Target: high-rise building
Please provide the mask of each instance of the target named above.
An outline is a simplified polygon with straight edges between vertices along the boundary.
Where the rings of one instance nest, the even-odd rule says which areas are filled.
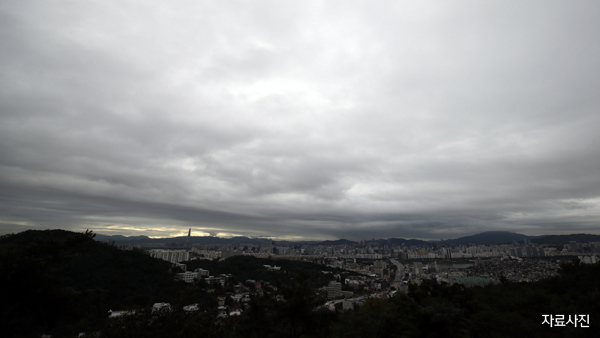
[[[341,283],[339,282],[334,281],[330,281],[328,285],[327,290],[328,299],[334,299],[341,296],[342,294],[342,290]]]
[[[414,271],[417,276],[419,276],[423,274],[423,266],[421,262],[416,262],[412,265],[414,266]]]

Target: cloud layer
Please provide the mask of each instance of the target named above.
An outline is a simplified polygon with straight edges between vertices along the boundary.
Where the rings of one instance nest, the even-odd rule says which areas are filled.
[[[531,234],[596,232],[600,223],[600,49],[600,5],[595,2],[413,2],[304,2],[292,4],[275,1],[230,2],[74,1],[59,4],[21,1],[0,4],[0,230],[5,233],[34,228],[92,229],[109,234],[179,235],[191,226],[196,233],[314,239],[392,237],[446,238],[499,229]]]

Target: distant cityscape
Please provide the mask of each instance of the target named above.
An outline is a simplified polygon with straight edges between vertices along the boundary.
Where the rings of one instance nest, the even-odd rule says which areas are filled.
[[[532,239],[509,233],[485,234],[437,242],[397,239],[374,239],[357,242],[342,240],[307,243],[279,243],[271,240],[234,238],[230,239],[196,238],[191,236],[150,241],[122,239],[118,241],[91,232],[75,233],[63,230],[31,230],[0,237],[4,266],[8,267],[12,290],[22,290],[7,304],[18,304],[29,289],[37,288],[27,302],[40,315],[51,313],[57,299],[66,304],[75,301],[80,305],[71,307],[74,313],[59,320],[68,336],[114,336],[151,325],[158,321],[174,326],[168,331],[203,320],[201,328],[189,332],[219,332],[233,325],[253,325],[251,320],[257,312],[272,316],[269,330],[281,325],[281,316],[296,320],[299,309],[312,318],[331,318],[337,323],[348,323],[368,316],[372,324],[384,317],[402,319],[402,325],[415,321],[424,313],[430,313],[432,304],[439,307],[431,315],[457,314],[440,332],[451,330],[461,318],[478,318],[464,309],[511,318],[517,310],[522,321],[531,317],[526,307],[532,302],[577,304],[571,315],[584,313],[584,320],[577,323],[587,326],[596,315],[585,310],[586,304],[593,304],[599,264],[600,242],[592,235],[571,235]],[[15,326],[13,337],[27,336],[18,332],[36,332],[37,336],[49,336],[42,332],[60,332],[50,326]],[[29,307],[12,313],[13,318],[30,318]],[[552,312],[541,309],[528,325],[543,325],[536,318]],[[346,326],[325,324],[319,330],[346,330]],[[431,320],[427,319],[418,329],[428,333]],[[147,336],[160,326],[152,326],[153,330],[129,336]],[[99,290],[73,293],[73,284],[82,290]],[[80,324],[74,321],[74,314],[84,319]],[[52,289],[45,288],[58,282],[65,283]],[[482,244],[494,237],[501,242]],[[46,302],[37,299],[45,294],[50,294]],[[512,242],[504,243],[509,236],[515,238]],[[239,332],[254,330],[248,326]]]
[[[314,243],[291,243],[279,244],[271,240],[249,240],[245,243],[243,238],[232,239],[223,243],[193,243],[190,230],[187,237],[180,237],[161,243],[154,242],[129,244],[125,243],[114,244],[123,250],[142,249],[153,257],[171,262],[182,271],[175,275],[175,279],[188,283],[203,282],[211,290],[215,284],[225,288],[231,278],[232,274],[211,275],[209,270],[199,268],[189,271],[183,262],[225,259],[235,256],[249,256],[274,260],[290,260],[305,261],[348,271],[348,275],[332,274],[330,284],[315,291],[330,300],[325,306],[334,310],[337,305],[347,310],[361,304],[366,297],[391,296],[397,292],[408,292],[409,283],[421,284],[425,279],[452,284],[460,283],[468,287],[509,282],[532,282],[558,275],[559,262],[577,257],[584,264],[593,264],[599,262],[600,242],[578,243],[572,240],[565,244],[560,244],[554,239],[549,243],[539,240],[536,244],[522,235],[502,232],[502,236],[515,236],[524,240],[503,244],[454,244],[450,241],[432,243],[416,240],[389,239],[354,242],[343,240]],[[235,293],[230,295],[236,307],[226,309],[222,303],[219,307],[220,316],[235,315],[247,308],[248,295],[277,290],[267,281],[249,280],[234,287]],[[491,233],[485,233],[478,236],[469,236],[474,242],[489,237]],[[276,266],[265,265],[264,269],[272,271],[281,269]],[[561,240],[569,240],[568,235]]]

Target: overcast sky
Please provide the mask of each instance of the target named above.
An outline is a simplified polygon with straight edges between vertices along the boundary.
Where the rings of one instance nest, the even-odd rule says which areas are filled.
[[[9,233],[32,229],[60,228],[78,231],[90,229],[103,234],[162,236],[184,235],[191,226],[193,235],[240,235],[286,239],[454,238],[492,230],[508,230],[530,235],[600,232],[600,1],[207,1],[16,1],[0,2],[0,233]]]

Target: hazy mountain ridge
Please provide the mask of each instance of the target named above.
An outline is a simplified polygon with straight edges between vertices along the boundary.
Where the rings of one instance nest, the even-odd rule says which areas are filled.
[[[390,238],[386,240],[386,243],[390,245],[396,245],[415,246],[431,246],[431,243],[426,241],[415,239],[394,238]]]
[[[507,231],[489,231],[478,234],[440,241],[426,241],[415,239],[393,238],[374,240],[386,245],[425,246],[430,246],[434,244],[441,245],[490,245],[509,244],[513,242],[522,242],[526,239],[539,244],[567,244],[571,241],[577,241],[578,243],[595,242],[600,242],[600,235],[584,234],[556,235],[530,236]],[[166,244],[185,245],[188,240],[188,236],[181,236],[169,238],[150,238],[146,236],[130,236],[130,237],[119,235],[110,236],[97,234],[95,239],[99,241],[113,242],[120,244]],[[225,238],[210,236],[191,236],[189,239],[189,244],[235,244],[270,245],[272,239],[262,238],[251,238],[242,236],[229,238]],[[273,241],[275,245],[286,246],[307,244],[310,245],[356,245],[360,242],[343,239],[337,240],[315,241]],[[370,239],[367,243],[372,242]]]
[[[344,239],[340,239],[338,240],[328,240],[321,242],[317,243],[317,245],[326,245],[324,246],[331,245],[355,245],[359,243],[357,242]]]
[[[113,241],[119,244],[139,244],[143,243],[160,244],[186,244],[188,240],[188,236],[182,236],[166,238],[152,238],[145,236],[133,236],[129,237],[120,235],[115,235],[113,236],[97,234],[95,239],[101,241]],[[270,243],[270,240],[265,238],[257,238],[239,237],[225,238],[210,236],[189,236],[189,244],[234,244],[232,243],[263,245]]]
[[[466,245],[470,244],[479,245],[488,245],[509,244],[514,241],[518,242],[522,242],[526,239],[538,238],[537,237],[531,236],[505,231],[490,231],[477,234],[443,241],[442,243],[448,245],[448,244],[455,245]]]

